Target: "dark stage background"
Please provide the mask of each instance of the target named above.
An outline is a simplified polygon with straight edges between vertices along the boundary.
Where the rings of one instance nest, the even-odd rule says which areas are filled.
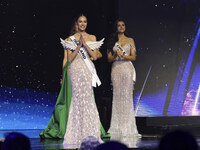
[[[135,40],[137,52],[137,59],[134,63],[137,73],[137,80],[134,92],[134,104],[140,101],[136,116],[176,116],[199,115],[200,71],[200,47],[198,43],[200,34],[200,1],[196,0],[175,0],[171,1],[167,0],[87,0],[83,1],[79,0],[74,1],[62,0],[11,0],[7,1],[3,0],[0,4],[1,16],[0,32],[0,129],[43,129],[47,124],[51,116],[60,88],[60,80],[62,72],[62,61],[64,51],[60,43],[59,38],[68,38],[73,18],[82,13],[86,15],[88,19],[88,25],[87,32],[96,35],[97,39],[107,38],[114,31],[113,26],[114,22],[117,18],[121,18],[125,20],[127,29],[127,34]],[[106,129],[109,127],[111,111],[112,95],[112,88],[110,78],[111,64],[107,62],[106,53],[106,41],[100,50],[104,57],[95,62],[98,74],[102,82],[101,86],[95,89],[95,95],[97,104],[102,122]]]

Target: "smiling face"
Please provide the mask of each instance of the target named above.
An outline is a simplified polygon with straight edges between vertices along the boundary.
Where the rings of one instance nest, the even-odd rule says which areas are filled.
[[[84,16],[80,16],[77,21],[77,25],[78,31],[85,31],[87,27],[87,18]]]
[[[120,33],[124,33],[125,31],[126,30],[124,21],[118,21],[117,24],[117,32]]]

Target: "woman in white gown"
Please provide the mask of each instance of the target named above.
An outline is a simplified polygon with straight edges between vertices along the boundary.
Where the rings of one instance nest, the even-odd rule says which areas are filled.
[[[116,22],[117,28],[117,32],[113,34],[113,35],[109,42],[108,49],[108,53],[107,57],[109,62],[113,62],[112,66],[111,77],[112,82],[113,86],[113,94],[112,111],[112,115],[110,128],[108,131],[111,135],[111,139],[120,141],[126,144],[130,147],[134,147],[136,139],[142,135],[138,134],[135,117],[133,102],[133,92],[134,84],[136,76],[134,67],[131,61],[136,61],[136,52],[134,40],[130,38],[125,35],[125,30],[126,30],[124,21],[119,20]]]
[[[73,35],[74,36],[69,37],[67,41],[63,41],[61,42],[67,51],[68,61],[71,63],[69,69],[69,75],[71,83],[72,91],[72,96],[68,120],[66,128],[66,132],[64,138],[64,148],[79,148],[81,143],[84,138],[88,136],[92,136],[96,137],[101,142],[100,133],[100,122],[99,113],[98,113],[94,98],[93,88],[96,84],[100,84],[94,65],[90,59],[91,56],[95,61],[97,58],[97,49],[103,44],[103,40],[96,42],[96,37],[85,32],[87,25],[87,19],[83,14],[77,18],[76,22],[78,28],[78,32]]]

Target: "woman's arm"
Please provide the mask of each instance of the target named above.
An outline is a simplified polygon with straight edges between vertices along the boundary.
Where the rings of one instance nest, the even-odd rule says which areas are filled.
[[[70,62],[74,61],[73,60],[76,56],[78,52],[81,47],[79,44],[76,49],[72,52],[72,51],[68,49],[67,51],[68,61]]]
[[[94,50],[90,49],[90,48],[86,43],[81,34],[80,39],[82,40],[83,44],[84,48],[85,47],[89,54],[93,59],[94,60],[98,59],[97,58],[97,50]],[[96,37],[94,36],[92,36],[92,41],[96,41]]]
[[[72,51],[68,49],[67,52],[67,58],[69,62],[72,62],[73,60],[76,56],[80,48],[82,47],[83,42],[80,38],[79,43],[79,44],[73,52]]]
[[[98,49],[97,51],[97,59],[98,59],[102,58],[102,54]]]
[[[64,74],[63,73],[64,67],[67,61],[67,50],[64,50],[64,55],[62,69],[62,75]],[[61,78],[60,83],[62,86],[62,80]],[[62,77],[62,76],[61,76],[61,77]]]
[[[135,61],[136,59],[136,49],[135,51],[131,45],[130,50],[130,55],[129,56],[123,55],[120,56],[123,58],[131,61]],[[135,46],[135,42],[134,41],[131,37],[130,40],[131,44]]]
[[[102,56],[101,52],[98,50],[97,51],[97,59],[100,59]],[[93,57],[91,57],[90,58],[93,62]]]
[[[64,50],[64,54],[63,63],[63,69],[67,61],[67,50]]]
[[[117,56],[117,54],[116,53],[112,54],[112,52],[108,52],[107,55],[108,62],[113,62]]]

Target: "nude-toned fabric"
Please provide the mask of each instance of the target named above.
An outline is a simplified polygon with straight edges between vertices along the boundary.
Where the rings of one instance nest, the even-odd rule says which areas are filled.
[[[109,131],[108,131],[111,135],[111,139],[120,141],[124,143],[129,147],[133,147],[130,145],[133,144],[139,135],[137,130],[134,111],[133,100],[133,69],[132,64],[128,61],[124,59],[118,58],[116,58],[112,65],[112,69],[111,76],[113,87],[113,93],[112,112],[111,125]],[[130,52],[131,44],[129,43],[122,47],[126,52],[130,56]],[[117,49],[116,44],[113,48],[114,53]]]
[[[64,148],[79,148],[81,143],[84,138],[88,136],[92,136],[96,137],[99,141],[101,141],[100,134],[100,120],[98,111],[95,103],[93,90],[92,85],[92,75],[80,55],[77,55],[74,59],[70,65],[69,69],[69,73],[72,89],[72,96],[69,114],[69,116],[66,128],[66,132],[64,138]],[[94,68],[94,64],[90,61],[90,62]],[[89,56],[87,55],[87,56],[89,60]]]

